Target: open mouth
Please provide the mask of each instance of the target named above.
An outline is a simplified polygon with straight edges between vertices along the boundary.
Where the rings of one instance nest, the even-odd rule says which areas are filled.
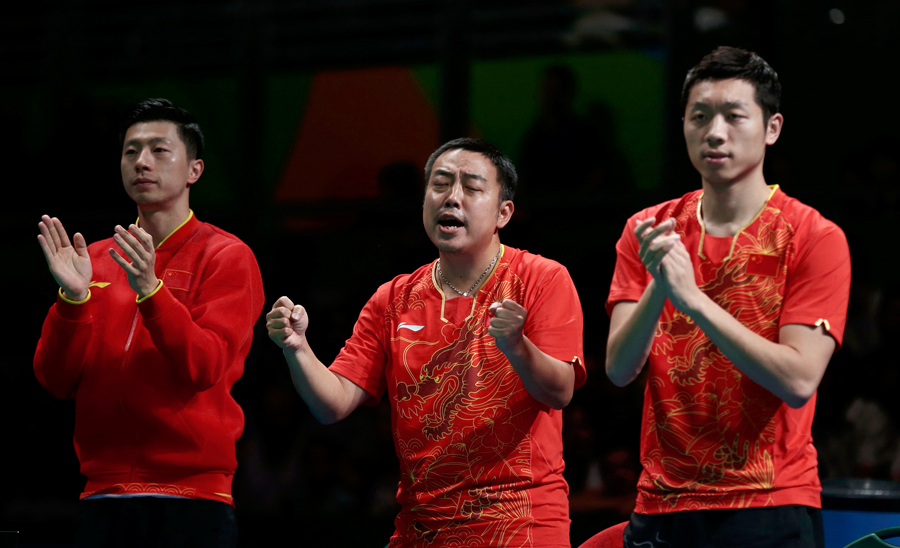
[[[446,233],[454,232],[464,226],[464,224],[462,220],[450,214],[440,215],[437,223],[442,231]]]

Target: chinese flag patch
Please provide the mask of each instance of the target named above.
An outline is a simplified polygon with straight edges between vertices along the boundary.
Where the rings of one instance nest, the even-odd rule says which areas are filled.
[[[171,290],[179,290],[188,291],[192,280],[193,274],[189,272],[177,270],[169,270],[167,269],[164,276],[164,284]]]
[[[780,256],[776,255],[758,254],[750,254],[747,264],[746,273],[751,274],[772,277],[776,277],[780,261]]]

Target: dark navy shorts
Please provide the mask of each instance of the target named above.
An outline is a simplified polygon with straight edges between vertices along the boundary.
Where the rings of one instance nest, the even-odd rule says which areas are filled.
[[[648,515],[633,513],[624,533],[624,548],[824,548],[824,536],[821,510],[809,507],[793,505],[787,506],[730,510],[707,510],[675,512],[666,514]]]
[[[75,545],[79,548],[116,548],[120,547],[139,548],[234,548],[237,544],[237,529],[234,511],[230,505],[218,501],[151,497],[136,497],[132,498],[104,498],[83,500],[79,502]]]

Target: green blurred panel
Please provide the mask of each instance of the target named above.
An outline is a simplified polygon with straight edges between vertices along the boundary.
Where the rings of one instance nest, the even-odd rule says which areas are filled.
[[[663,160],[664,62],[640,52],[610,52],[605,53],[541,56],[475,62],[472,69],[471,119],[476,132],[499,147],[517,162],[525,133],[538,116],[539,109],[538,94],[540,76],[544,69],[555,64],[568,65],[578,77],[578,88],[574,108],[578,114],[585,115],[592,104],[603,102],[612,113],[617,143],[631,166],[637,186],[642,189],[655,188],[660,182]]]
[[[410,68],[411,73],[418,83],[422,90],[423,94],[429,102],[437,115],[440,102],[440,74],[437,65],[420,65]]]
[[[204,157],[205,171],[193,190],[191,196],[192,207],[202,209],[206,207],[222,210],[237,209],[241,206],[239,187],[242,182],[237,180],[240,167],[237,161],[241,146],[237,135],[238,127],[237,82],[230,78],[202,78],[204,79],[164,80],[122,84],[100,84],[88,87],[84,92],[95,99],[117,102],[124,106],[149,98],[166,98],[192,113],[197,119],[204,134],[205,142]]]
[[[284,167],[288,160],[299,133],[305,110],[312,81],[312,76],[308,74],[282,74],[270,76],[267,80],[266,91],[265,134],[263,138],[263,185],[270,190],[276,187],[281,178]]]

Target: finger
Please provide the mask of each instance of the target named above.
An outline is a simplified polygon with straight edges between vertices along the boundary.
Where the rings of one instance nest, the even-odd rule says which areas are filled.
[[[492,329],[500,333],[505,333],[516,329],[516,324],[512,320],[504,318],[495,317],[491,319],[489,326],[489,331]]]
[[[134,268],[139,268],[143,266],[141,258],[137,253],[119,234],[114,235],[114,240],[128,258],[129,261]]]
[[[139,273],[132,265],[117,253],[114,249],[111,248],[108,250],[111,257],[128,273],[136,277]]]
[[[61,222],[58,218],[54,217],[52,219],[55,228],[56,228],[60,242],[62,247],[66,247],[71,245],[69,239],[65,230]]]
[[[639,221],[635,228],[634,232],[640,241],[641,240],[646,230],[652,226],[655,221],[655,217],[651,216],[649,218]]]
[[[54,250],[58,250],[61,246],[60,238],[58,233],[58,229],[53,221],[53,219],[46,215],[42,217],[44,222],[47,229],[46,237]]]
[[[305,313],[305,308],[300,305],[295,305],[292,310],[291,317],[292,321],[297,321],[301,319]]]
[[[670,238],[661,245],[657,249],[649,250],[643,259],[646,268],[651,271],[658,268],[660,262],[664,257],[668,255],[678,240]]]
[[[284,318],[289,318],[291,310],[282,306],[278,306],[280,307],[273,308],[266,316],[267,321],[272,320]]]
[[[672,234],[668,235],[661,235],[653,240],[648,246],[648,252],[655,252],[666,248],[671,249],[676,242],[680,241],[680,235],[676,234]]]
[[[675,224],[674,219],[670,217],[657,225],[651,230],[648,228],[650,223],[646,223],[648,226],[642,227],[642,232],[635,231],[639,239],[643,241],[648,238],[652,238],[655,234],[668,233],[674,228]],[[647,220],[651,222],[656,219],[652,217]]]
[[[523,316],[527,313],[525,308],[517,302],[511,299],[505,299],[502,303],[502,308],[513,312],[519,315],[523,315]]]
[[[496,314],[496,311],[501,307],[501,303],[499,302],[493,302],[489,307],[489,313],[494,314]]]
[[[142,242],[131,233],[122,227],[117,225],[115,229],[118,236],[128,243],[128,244],[137,255],[143,258],[148,255],[148,250]]]
[[[272,330],[279,330],[284,329],[290,326],[290,323],[287,319],[287,317],[277,317],[275,318],[268,318],[266,323],[267,329]]]
[[[58,246],[51,233],[51,229],[53,225],[52,221],[48,216],[44,215],[41,222],[39,222],[39,230],[41,235],[45,241],[47,248],[50,252],[55,254],[58,248]]]
[[[41,233],[37,237],[48,265],[50,264],[51,258],[55,253],[51,246],[50,242]]]
[[[273,306],[273,310],[279,307],[283,307],[289,310],[293,309],[294,304],[287,296],[282,296],[275,302]]]
[[[152,236],[146,231],[140,227],[132,223],[129,227],[129,231],[141,242],[143,246],[146,250],[151,251],[155,249],[153,242]]]
[[[659,224],[653,229],[647,233],[645,237],[641,241],[640,253],[643,254],[651,243],[659,236],[670,231],[674,228],[674,223],[667,219],[667,220]]]
[[[519,312],[511,310],[504,308],[498,308],[494,316],[494,319],[509,321],[513,321],[522,318],[522,316]]]

